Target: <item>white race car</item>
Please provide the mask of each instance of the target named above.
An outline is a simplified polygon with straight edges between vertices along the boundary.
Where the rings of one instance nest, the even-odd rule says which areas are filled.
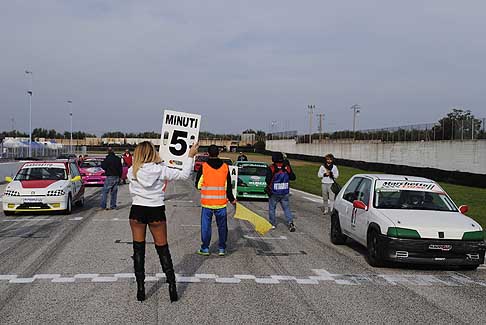
[[[6,215],[12,215],[16,212],[49,211],[63,211],[67,214],[71,214],[73,203],[81,207],[84,203],[84,188],[77,165],[74,161],[54,161],[38,162],[37,161],[24,163],[19,170],[14,178],[6,177],[8,183],[3,196],[3,210]]]
[[[425,178],[378,174],[359,174],[351,178],[337,195],[331,217],[330,237],[333,244],[344,244],[348,236],[368,248],[368,263],[373,266],[381,266],[390,261],[414,264],[435,264],[461,266],[465,269],[474,269],[484,262],[486,248],[484,231],[476,221],[464,215],[468,210],[467,205],[458,207],[441,187],[433,181]]]

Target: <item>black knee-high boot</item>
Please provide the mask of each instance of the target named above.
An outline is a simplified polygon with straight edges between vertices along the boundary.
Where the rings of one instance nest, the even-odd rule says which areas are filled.
[[[156,250],[159,256],[160,261],[163,271],[166,276],[166,281],[169,285],[169,294],[171,302],[177,301],[178,299],[175,274],[172,261],[171,256],[168,245],[160,246],[155,245]]]
[[[145,301],[145,288],[144,284],[145,276],[145,270],[144,266],[145,262],[145,242],[139,242],[133,241],[133,249],[134,253],[133,255],[135,275],[137,284],[137,301]]]

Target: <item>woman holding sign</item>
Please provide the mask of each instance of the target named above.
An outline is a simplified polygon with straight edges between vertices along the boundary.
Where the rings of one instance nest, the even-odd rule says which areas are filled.
[[[133,255],[135,274],[137,285],[137,301],[145,301],[145,290],[144,286],[145,274],[145,241],[147,224],[152,234],[163,271],[169,284],[169,294],[171,302],[178,301],[175,274],[167,240],[167,231],[164,199],[165,185],[167,181],[188,179],[193,167],[193,158],[198,149],[198,144],[193,145],[189,151],[188,157],[181,170],[169,168],[161,164],[161,159],[153,144],[145,140],[136,147],[133,157],[133,165],[129,168],[127,177],[130,183],[129,188],[133,201],[129,217],[133,240]]]

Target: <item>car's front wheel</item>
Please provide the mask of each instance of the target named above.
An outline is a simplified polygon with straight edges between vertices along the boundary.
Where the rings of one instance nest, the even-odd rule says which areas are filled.
[[[367,238],[368,261],[369,264],[374,267],[381,267],[385,264],[383,260],[382,253],[383,249],[379,239],[378,232],[373,229],[369,231]]]
[[[5,211],[4,209],[4,215],[7,216],[12,216],[16,213],[13,211]]]
[[[477,269],[480,265],[478,264],[476,265],[464,265],[460,267],[462,270],[466,270],[473,271]]]
[[[68,199],[66,205],[66,209],[64,210],[64,214],[68,215],[72,213],[72,199],[70,194],[69,193]]]
[[[345,244],[347,237],[347,236],[343,234],[340,225],[339,217],[336,212],[331,215],[331,222],[330,239],[332,243],[336,245],[340,245]]]

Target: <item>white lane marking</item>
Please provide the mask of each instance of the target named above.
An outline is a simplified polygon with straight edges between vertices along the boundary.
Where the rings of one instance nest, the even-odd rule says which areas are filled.
[[[286,240],[289,239],[285,236],[273,237],[264,237],[250,236],[244,235],[243,237],[247,239],[258,240]]]
[[[279,280],[271,278],[256,278],[255,281],[256,283],[263,284],[279,284],[280,282]]]
[[[67,220],[74,221],[79,221],[83,219],[83,217],[74,217],[76,218],[71,218]]]
[[[322,202],[322,196],[314,195],[314,194],[299,190],[292,188],[290,189],[291,193],[294,192],[296,192],[307,196],[310,197],[314,198],[319,199],[321,200],[320,202]]]
[[[184,277],[182,276],[177,278],[177,282],[186,283],[197,283],[201,282],[201,279],[197,277]]]
[[[448,272],[435,275],[411,274],[333,274],[324,269],[313,269],[314,276],[268,275],[270,276],[261,275],[257,276],[248,274],[238,274],[231,276],[223,276],[221,277],[216,274],[202,274],[186,275],[176,274],[177,281],[183,283],[208,283],[237,284],[244,280],[252,281],[258,284],[272,285],[293,282],[303,285],[317,285],[323,282],[349,286],[364,285],[389,286],[403,285],[410,286],[433,286],[450,287],[477,286],[486,287],[486,281],[482,280],[474,279],[462,273],[456,272]],[[115,282],[119,280],[133,281],[134,273],[117,273],[112,275],[110,274],[78,274],[71,276],[63,276],[60,274],[37,274],[29,278],[20,278],[16,275],[11,274],[5,275],[0,275],[0,281],[5,281],[12,284],[26,284],[37,282],[50,281],[52,283],[86,283],[84,279],[88,279],[96,283],[108,283]],[[158,273],[146,277],[145,282],[154,282],[161,281],[166,276],[162,273]]]
[[[234,277],[242,280],[255,280],[256,278],[256,276],[252,275],[234,275]]]
[[[217,277],[217,275],[213,274],[195,274],[195,278],[196,277],[200,279],[216,279]]]
[[[32,278],[14,278],[9,281],[9,283],[18,283],[20,284],[31,283],[35,280],[32,276]]]
[[[135,278],[135,274],[133,273],[118,273],[114,275],[116,278]]]
[[[79,279],[91,279],[95,278],[99,276],[99,274],[78,274],[74,276],[74,278]]]
[[[270,277],[276,280],[285,281],[295,281],[296,279],[296,277],[294,276],[278,275],[271,275]]]
[[[37,221],[51,221],[55,219],[47,218],[37,218],[33,219],[27,218],[20,218],[18,219],[6,219],[0,220],[0,221],[5,222],[20,222]]]
[[[227,277],[228,278],[223,277],[219,277],[215,279],[215,282],[218,283],[233,284],[237,284],[241,282],[241,280],[240,279]]]
[[[115,282],[119,279],[115,277],[96,277],[92,279],[92,282]]]
[[[55,283],[73,283],[77,280],[73,277],[66,277],[64,278],[60,277],[62,278],[58,278],[52,279],[52,281],[50,282]]]
[[[303,197],[304,199],[314,202],[318,203],[322,203],[323,202],[322,199],[317,199],[309,197]]]
[[[0,275],[0,281],[5,280],[9,281],[10,280],[17,278],[17,275]]]

